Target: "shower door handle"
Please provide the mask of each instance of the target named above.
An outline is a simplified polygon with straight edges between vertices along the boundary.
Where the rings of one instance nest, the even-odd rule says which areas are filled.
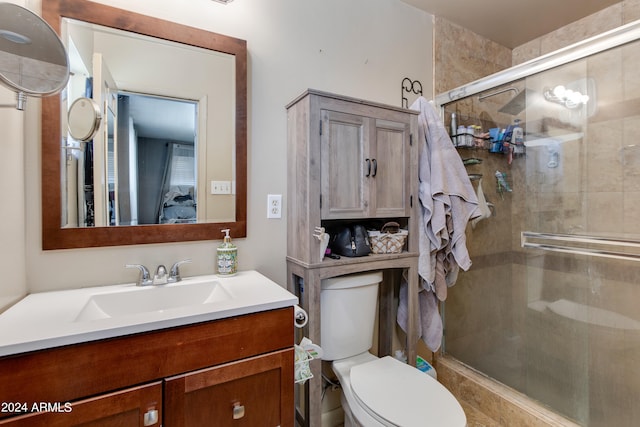
[[[541,233],[526,231],[521,231],[521,247],[540,249],[548,251],[608,258],[612,258],[633,261],[640,261],[640,241],[632,240],[627,240],[598,236],[591,236],[551,233]]]

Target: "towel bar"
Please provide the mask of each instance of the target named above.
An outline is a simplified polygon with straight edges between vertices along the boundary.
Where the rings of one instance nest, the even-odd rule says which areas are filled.
[[[636,261],[640,261],[640,241],[596,236],[590,236],[566,234],[542,233],[523,231],[521,234],[521,246],[524,248],[535,248],[550,251],[592,256]],[[618,247],[620,250],[609,249],[606,247]]]

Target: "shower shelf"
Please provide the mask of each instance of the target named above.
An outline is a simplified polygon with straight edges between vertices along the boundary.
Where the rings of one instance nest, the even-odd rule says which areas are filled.
[[[479,158],[475,158],[471,157],[473,158],[466,158],[462,159],[464,165],[467,166],[478,165],[483,163],[483,159]]]

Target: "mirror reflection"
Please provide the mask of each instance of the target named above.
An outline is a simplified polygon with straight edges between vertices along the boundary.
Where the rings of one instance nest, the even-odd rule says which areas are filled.
[[[101,112],[99,106],[90,98],[83,97],[75,100],[69,109],[68,116],[68,126],[70,135],[77,141],[86,142],[92,140],[99,128],[101,117]]]
[[[246,172],[247,54],[246,41],[85,0],[49,0],[42,5],[43,17],[64,42],[69,56],[72,75],[66,88],[59,97],[42,100],[42,188],[43,250],[73,248],[220,239],[224,228],[236,237],[246,237]],[[91,98],[98,106],[101,119],[92,139],[74,138],[68,131],[68,109],[78,98]]]
[[[94,137],[84,144],[68,135],[68,146],[72,147],[62,174],[68,190],[62,209],[63,225],[80,227],[155,224],[194,223],[198,221],[222,221],[235,219],[235,205],[231,189],[234,180],[234,56],[182,45],[70,19],[63,19],[63,38],[69,52],[72,75],[68,87],[67,104],[83,97],[95,99],[105,120]],[[230,183],[227,194],[213,194],[206,191],[212,181]],[[198,144],[198,135],[208,131],[207,144]],[[203,116],[202,121],[197,120],[200,112]]]

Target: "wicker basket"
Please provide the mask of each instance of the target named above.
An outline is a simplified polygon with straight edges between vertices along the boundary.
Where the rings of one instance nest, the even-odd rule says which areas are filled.
[[[384,224],[380,231],[370,231],[368,232],[372,253],[377,254],[381,254],[398,253],[402,252],[409,232],[406,230],[400,229],[398,223],[390,222]]]

